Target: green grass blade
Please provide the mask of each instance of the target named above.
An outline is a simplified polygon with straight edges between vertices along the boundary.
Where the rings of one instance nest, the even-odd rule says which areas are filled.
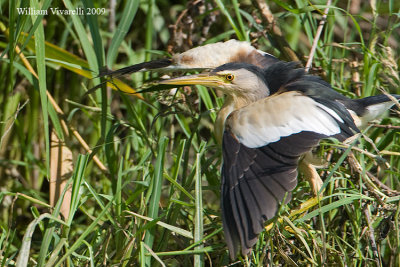
[[[203,86],[197,86],[198,90],[197,91],[205,105],[207,109],[207,110],[211,111],[214,110],[214,105],[210,95],[211,92],[205,87]],[[216,113],[215,112],[211,112],[209,113],[213,123],[214,122],[215,122],[216,117]]]
[[[84,183],[87,188],[94,198],[94,199],[101,209],[104,209],[105,207],[104,203],[99,195],[91,185],[85,181],[84,182]],[[114,225],[117,226],[116,221],[115,223],[115,218],[110,214],[112,213],[106,213],[107,216],[109,221]]]
[[[196,165],[195,188],[195,211],[194,234],[194,242],[198,242],[203,239],[203,211],[202,188],[201,162],[200,164],[201,154],[197,152],[196,161]],[[198,267],[204,266],[204,254],[198,254],[194,256],[194,266],[200,266]],[[195,250],[199,249],[200,251],[204,246],[201,244],[195,248]]]
[[[46,160],[46,176],[50,178],[50,153],[49,118],[49,110],[48,112],[49,103],[47,97],[47,86],[46,73],[45,62],[44,29],[43,24],[40,24],[37,28],[35,32],[35,42],[36,58],[38,79],[40,96],[42,111],[43,123],[45,138]],[[39,3],[35,0],[30,3],[32,3],[33,8],[40,9]],[[34,20],[37,19],[37,16],[32,16],[32,21],[36,21]]]
[[[96,62],[97,68],[94,70],[99,70],[101,66],[105,66],[104,61],[105,56],[104,53],[104,49],[101,38],[97,21],[97,15],[86,16],[87,23],[88,22],[91,35],[93,42],[94,50],[96,57]],[[108,103],[108,98],[106,86],[104,84],[101,87],[101,136],[100,140],[104,139],[106,134],[111,126],[107,119],[107,115],[110,111]],[[82,0],[83,3],[86,10],[94,7],[92,0]],[[94,83],[97,85],[97,82]]]
[[[156,161],[155,166],[153,179],[152,179],[150,188],[151,194],[149,205],[148,217],[150,217],[154,219],[158,218],[159,203],[161,195],[161,190],[162,186],[165,156],[166,147],[168,142],[168,137],[162,137],[159,142]],[[153,228],[147,231],[144,242],[149,248],[153,247],[155,228]],[[149,267],[151,266],[151,257],[146,256],[145,261],[145,265]]]
[[[147,4],[146,23],[145,42],[145,49],[148,51],[152,50],[153,40],[153,25],[155,0],[147,0]],[[147,52],[145,56],[145,61],[149,61],[151,58],[151,54]]]
[[[314,217],[327,212],[333,209],[335,209],[342,206],[347,205],[361,199],[372,200],[374,200],[372,198],[361,195],[357,196],[345,197],[339,200],[327,205],[320,207],[320,208],[313,211],[298,219],[297,221],[302,222],[306,221]]]
[[[16,14],[16,9],[14,8],[16,5],[15,0],[11,0],[10,2],[9,9],[9,34],[8,53],[10,62],[9,77],[9,83],[6,89],[7,94],[12,91],[12,87],[13,87],[15,82],[13,72],[15,52],[15,35],[14,37],[15,31],[14,27],[15,25]]]
[[[91,34],[91,35],[93,42],[93,48],[96,55],[97,63],[99,67],[104,65],[104,60],[105,56],[104,53],[104,49],[102,39],[100,34],[100,30],[98,22],[98,16],[93,14],[94,15],[90,15],[86,16],[86,18]],[[94,9],[94,5],[92,0],[82,0],[83,5],[86,10],[90,9]]]
[[[99,68],[98,61],[96,55],[96,54],[90,41],[89,40],[88,35],[82,22],[79,16],[71,16],[72,21],[79,38],[81,44],[87,60],[89,64],[89,68],[93,71],[97,71]],[[74,11],[75,7],[70,0],[64,0],[64,3],[67,8]],[[93,80],[95,86],[99,83],[99,79],[95,78]]]
[[[208,246],[201,249],[188,250],[182,251],[175,251],[161,252],[157,252],[156,255],[160,256],[164,256],[183,255],[193,255],[209,253],[216,250],[215,249],[215,248],[211,246]]]
[[[52,267],[55,263],[60,253],[62,253],[62,249],[63,249],[67,242],[67,238],[61,238],[57,244],[57,245],[52,252],[49,258],[49,259],[46,264],[45,267]]]
[[[376,78],[380,65],[381,64],[376,62],[371,65],[369,69],[364,72],[367,73],[366,80],[366,81],[363,92],[362,93],[362,97],[365,97],[374,95],[375,88],[377,87],[377,80]]]
[[[105,207],[102,211],[102,212],[98,214],[96,218],[85,230],[85,231],[80,234],[79,237],[74,243],[61,258],[55,265],[56,267],[61,265],[67,257],[69,257],[77,249],[82,245],[84,240],[88,235],[92,233],[95,228],[97,227],[99,222],[108,211],[112,205],[113,201],[110,201]]]
[[[119,225],[124,225],[124,218],[122,215],[122,207],[123,203],[122,196],[122,185],[124,161],[121,158],[120,162],[117,177],[115,189],[115,196],[114,194],[115,202],[115,209],[114,207],[115,217],[117,218]],[[124,242],[124,238],[123,233],[124,232],[120,231],[115,234],[114,243],[115,241],[117,251],[121,251],[123,250]],[[118,162],[117,160],[116,163]]]
[[[89,157],[89,155],[79,155],[76,164],[74,173],[72,179],[73,182],[71,196],[71,201],[69,217],[68,216],[67,224],[70,225],[72,224],[74,217],[75,214],[78,209],[80,202],[80,194],[82,185],[84,181],[84,174],[87,164]]]
[[[20,50],[24,50],[25,47],[27,42],[33,37],[33,34],[39,26],[39,25],[43,25],[44,14],[40,14],[38,15],[34,15],[35,19],[33,22],[33,26],[32,26],[30,31],[25,41],[20,48],[22,49]],[[36,5],[33,3],[30,4],[33,6],[27,6],[27,8],[32,7],[36,10],[40,10],[39,9],[43,10],[47,10],[50,6],[52,2],[52,0],[44,0],[42,6]]]
[[[245,27],[243,22],[240,10],[238,1],[236,0],[232,0],[233,5],[236,17],[237,17],[238,22],[240,29],[242,37],[243,35],[244,41],[250,41]]]
[[[30,253],[30,249],[32,240],[32,236],[35,229],[38,224],[44,219],[48,218],[61,224],[66,224],[61,220],[59,219],[54,217],[47,213],[41,215],[37,218],[32,221],[28,226],[24,235],[23,241],[17,257],[16,264],[17,267],[24,267],[28,266],[28,262]]]
[[[106,62],[108,67],[111,68],[114,63],[116,57],[120,46],[125,37],[128,32],[139,6],[139,1],[135,0],[131,0],[126,2],[121,18],[114,35],[113,36],[107,53],[107,57]]]
[[[58,237],[55,233],[56,229],[56,226],[53,221],[50,221],[51,225],[47,227],[43,237],[42,239],[42,243],[40,247],[39,255],[37,263],[37,266],[40,267],[44,265],[47,257],[49,248],[53,239],[57,236]],[[53,206],[53,211],[52,216],[56,218],[59,217],[60,213],[61,206],[64,198],[64,196],[69,187],[72,182],[72,177],[71,179],[65,187],[56,204],[54,208]],[[55,240],[55,246],[57,247],[61,246],[62,239],[59,239],[57,244]],[[55,256],[53,255],[52,254],[53,259],[51,260],[53,260]],[[52,253],[53,254],[54,254],[54,249]],[[68,227],[67,225],[66,230]]]
[[[172,225],[159,221],[157,221],[156,224],[169,230],[172,232],[173,232],[188,238],[193,239],[193,235],[192,233],[188,231]],[[128,212],[128,213],[145,220],[152,222],[154,219],[148,217],[132,212]]]
[[[219,9],[227,19],[231,26],[234,30],[237,36],[240,41],[245,41],[246,39],[245,37],[237,26],[235,22],[227,10],[226,6],[224,4],[221,0],[216,0],[216,4],[218,5]]]
[[[196,199],[181,185],[175,180],[171,177],[168,175],[167,175],[164,177],[176,187],[174,188],[176,188],[187,196],[189,199],[194,200]]]

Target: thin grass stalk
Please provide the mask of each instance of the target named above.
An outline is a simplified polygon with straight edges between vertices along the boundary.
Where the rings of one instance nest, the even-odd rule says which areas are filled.
[[[196,159],[196,165],[195,188],[195,209],[194,238],[194,242],[198,242],[203,239],[203,212],[202,189],[202,181],[201,176],[202,178],[201,169],[201,154],[197,152]],[[199,267],[204,266],[204,254],[195,254],[194,257],[194,266]],[[195,248],[195,250],[200,249],[200,250],[204,248],[203,243]]]
[[[145,42],[145,49],[147,50],[145,54],[145,61],[149,61],[151,59],[151,55],[148,51],[152,50],[153,40],[153,20],[154,10],[155,0],[147,0],[147,5],[146,23]]]
[[[324,13],[317,29],[313,42],[311,50],[309,54],[309,57],[307,62],[305,66],[305,71],[308,72],[312,65],[312,63],[317,46],[320,39],[321,34],[323,30],[329,11],[329,6],[330,6],[332,1],[331,0],[327,0],[327,1],[326,5],[328,6],[324,11]]]
[[[120,161],[119,167],[117,175],[116,185],[115,208],[115,214],[119,225],[124,225],[124,216],[122,216],[122,210],[123,200],[122,191],[123,185],[122,187],[123,172],[124,162],[123,157]],[[124,241],[124,235],[122,231],[118,231],[115,236],[115,244],[117,252],[117,257],[120,258],[123,252]]]

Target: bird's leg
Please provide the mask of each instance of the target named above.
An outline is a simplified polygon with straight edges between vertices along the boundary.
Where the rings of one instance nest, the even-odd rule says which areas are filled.
[[[317,196],[323,184],[323,182],[318,173],[315,166],[318,165],[322,165],[320,164],[314,164],[316,163],[311,151],[306,153],[299,163],[299,169],[303,174],[310,184],[314,196]]]

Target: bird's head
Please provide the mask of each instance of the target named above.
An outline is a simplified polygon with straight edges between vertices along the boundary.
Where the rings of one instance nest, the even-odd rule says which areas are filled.
[[[235,98],[243,98],[252,102],[265,97],[269,95],[269,90],[265,80],[265,76],[262,69],[250,64],[242,63],[227,63],[216,68],[209,72],[193,75],[185,76],[173,79],[162,81],[161,84],[178,85],[201,85],[218,89],[224,93]]]

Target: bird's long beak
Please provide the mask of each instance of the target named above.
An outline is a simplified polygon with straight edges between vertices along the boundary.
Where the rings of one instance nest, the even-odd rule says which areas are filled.
[[[159,84],[180,85],[200,85],[212,87],[218,87],[224,84],[223,80],[220,76],[207,74],[202,73],[202,74],[191,75],[167,80],[159,82],[161,83]]]

